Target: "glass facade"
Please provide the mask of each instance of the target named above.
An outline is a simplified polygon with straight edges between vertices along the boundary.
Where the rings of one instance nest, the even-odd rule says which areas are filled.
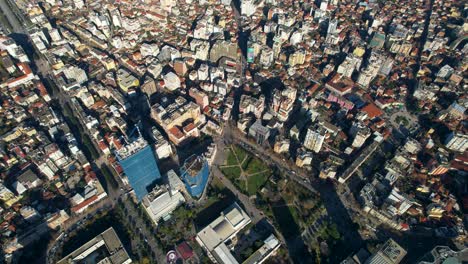
[[[183,167],[181,169],[181,176],[183,180],[187,190],[191,196],[198,198],[202,195],[208,181],[210,171],[209,170],[209,166],[207,160],[202,156],[192,156],[185,160]]]
[[[117,155],[120,163],[127,177],[129,182],[133,189],[139,201],[148,193],[147,187],[157,180],[161,178],[161,175],[151,148],[148,144],[147,146],[139,150],[133,154],[127,157],[122,159]]]

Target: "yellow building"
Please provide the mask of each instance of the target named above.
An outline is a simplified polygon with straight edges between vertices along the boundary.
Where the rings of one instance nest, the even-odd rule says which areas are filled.
[[[364,55],[365,51],[365,49],[361,47],[356,47],[353,52],[353,54],[359,57],[362,57]]]
[[[10,207],[11,206],[22,198],[21,196],[17,196],[11,191],[7,188],[0,182],[0,200],[8,207]]]
[[[114,60],[111,58],[107,58],[101,62],[105,65],[106,70],[110,71],[111,70],[116,69],[116,65]]]
[[[134,87],[138,87],[139,85],[139,80],[136,78],[126,70],[121,68],[121,69],[118,70],[117,75],[117,81],[119,86],[122,91],[127,92],[129,88]]]

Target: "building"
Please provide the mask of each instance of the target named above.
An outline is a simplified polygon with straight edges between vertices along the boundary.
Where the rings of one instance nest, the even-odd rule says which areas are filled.
[[[404,249],[392,239],[389,239],[382,247],[382,248],[370,257],[365,263],[366,264],[396,264],[400,263],[407,253],[405,249]]]
[[[456,264],[460,264],[468,262],[468,249],[466,248],[459,251],[453,251],[450,247],[444,246],[437,246],[429,252],[425,254],[421,261],[418,262],[418,264],[434,264],[438,263],[451,264],[451,263]]]
[[[361,126],[363,127],[359,127],[359,128],[355,135],[354,139],[352,143],[352,147],[355,148],[360,148],[370,136],[371,134],[371,129],[365,126]]]
[[[226,245],[231,243],[235,238],[239,231],[240,231],[252,221],[247,214],[236,202],[222,212],[220,216],[207,226],[200,231],[196,236],[196,240],[201,247],[205,250],[212,261],[218,263],[238,263],[236,259],[232,255]]]
[[[172,72],[169,72],[163,76],[164,83],[165,87],[166,88],[171,91],[173,91],[179,89],[181,86],[181,82],[179,76]]]
[[[173,154],[173,151],[171,146],[161,133],[156,127],[152,127],[152,134],[153,138],[155,141],[154,145],[156,153],[156,157],[159,159],[163,159],[169,157]]]
[[[199,136],[199,130],[198,128],[206,122],[205,116],[201,112],[199,106],[193,102],[189,101],[182,97],[178,97],[172,103],[168,103],[166,98],[162,98],[164,102],[154,104],[151,109],[151,116],[164,130],[168,135],[170,141],[177,145],[181,144],[190,138]]]
[[[306,151],[302,148],[300,149],[298,149],[296,160],[296,165],[301,168],[303,167],[310,166],[311,166],[313,159],[313,154],[310,152]]]
[[[267,127],[262,125],[260,119],[257,119],[253,125],[249,128],[249,136],[254,137],[257,143],[258,144],[262,145],[266,143],[267,143],[268,140],[270,135],[270,129]]]
[[[147,95],[149,97],[155,93],[157,92],[157,88],[156,83],[152,77],[147,76],[144,81],[142,86],[141,87],[141,91]]]
[[[116,151],[117,158],[127,178],[137,197],[138,201],[141,201],[148,192],[147,188],[155,181],[161,178],[158,166],[157,166],[155,157],[151,148],[145,140],[141,136],[138,139]]]
[[[468,149],[468,135],[466,135],[459,133],[453,133],[453,132],[446,138],[445,145],[446,147],[451,150],[459,152],[463,152]]]
[[[4,202],[7,207],[9,207],[21,199],[21,196],[17,196],[10,190],[6,187],[4,186],[2,181],[0,181],[0,201]]]
[[[203,109],[207,106],[209,105],[209,98],[207,94],[195,88],[190,88],[189,93],[190,97],[192,97],[199,106]]]
[[[50,229],[56,230],[65,222],[69,219],[69,215],[67,214],[65,210],[59,210],[61,211],[52,214],[48,214],[45,219],[46,219],[47,225]]]
[[[158,225],[160,219],[167,220],[170,218],[170,214],[180,205],[185,202],[185,199],[179,190],[170,188],[170,189],[166,186],[156,186],[153,190],[144,197],[142,201],[144,207],[146,211],[153,221],[155,225]]]
[[[289,151],[290,145],[290,140],[288,139],[280,139],[276,141],[274,145],[274,152],[277,153],[287,153]]]
[[[239,56],[238,56],[237,52],[238,48],[237,43],[223,40],[217,40],[213,45],[210,50],[210,61],[216,63],[217,63],[220,58],[223,57],[227,57],[232,59],[237,60]]]
[[[320,152],[321,149],[325,138],[325,134],[323,130],[309,128],[307,132],[306,136],[304,140],[304,144],[303,144],[307,149],[312,150],[316,153]]]
[[[265,98],[262,94],[258,99],[244,94],[241,97],[239,105],[239,112],[243,114],[254,113],[254,114],[257,119],[261,118],[262,114],[265,109]]]
[[[351,92],[354,86],[354,82],[349,78],[337,73],[326,83],[325,87],[329,90],[337,94],[338,95],[343,96]]]
[[[59,261],[58,264],[81,263],[102,263],[125,264],[133,263],[116,233],[112,227],[111,227],[86,243]]]
[[[301,65],[304,64],[306,55],[306,53],[304,49],[299,49],[289,56],[289,60],[288,62],[291,67],[293,67],[297,65]]]
[[[241,14],[244,16],[250,17],[251,16],[256,12],[257,7],[261,5],[263,2],[264,1],[256,0],[242,0],[241,3]]]
[[[272,234],[264,240],[264,244],[256,251],[242,263],[245,264],[253,264],[262,263],[268,258],[272,255],[274,255],[281,245],[278,239]]]
[[[207,185],[210,171],[208,163],[205,157],[193,155],[186,159],[182,168],[181,169],[181,177],[185,185],[187,190],[191,196],[198,198],[202,195]]]
[[[139,82],[137,78],[133,76],[130,72],[122,68],[120,68],[117,72],[117,81],[120,88],[123,92],[128,92],[128,90],[132,87],[137,87],[139,84]]]

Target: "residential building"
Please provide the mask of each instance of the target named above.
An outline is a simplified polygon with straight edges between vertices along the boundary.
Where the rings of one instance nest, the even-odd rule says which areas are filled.
[[[465,152],[468,148],[468,135],[463,134],[455,132],[451,132],[447,137],[445,141],[445,145],[448,149],[459,152]]]
[[[316,153],[320,152],[322,148],[325,138],[325,133],[323,129],[317,128],[309,128],[306,135],[303,143],[304,147],[310,150],[312,150]]]

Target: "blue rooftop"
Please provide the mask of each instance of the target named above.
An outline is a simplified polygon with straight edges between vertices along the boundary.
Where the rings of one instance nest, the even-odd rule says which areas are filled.
[[[148,144],[147,146],[138,151],[131,155],[123,159],[119,159],[119,163],[120,163],[137,197],[138,201],[141,201],[144,196],[148,193],[147,187],[152,184],[156,180],[161,178],[160,172],[156,163],[155,157],[151,148]]]

